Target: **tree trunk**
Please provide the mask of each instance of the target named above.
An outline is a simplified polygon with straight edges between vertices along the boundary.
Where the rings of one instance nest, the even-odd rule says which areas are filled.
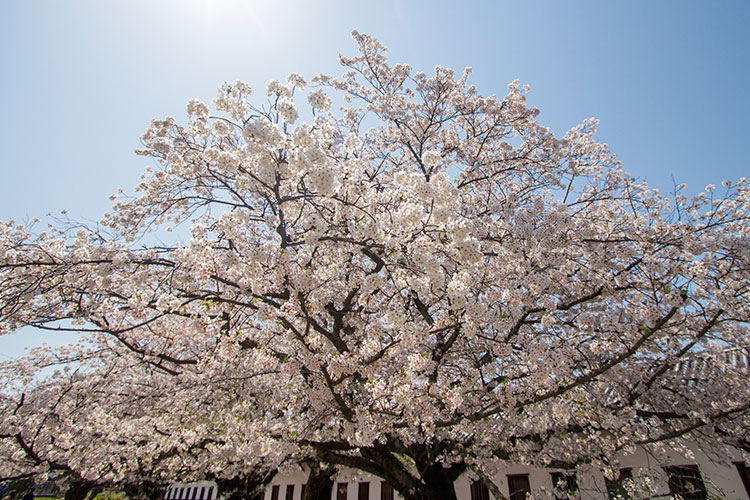
[[[368,472],[384,479],[406,500],[457,500],[454,483],[458,477],[466,471],[467,465],[463,462],[454,463],[448,466],[443,466],[439,459],[446,449],[445,444],[433,445],[419,445],[405,446],[395,439],[386,444],[376,443],[370,447],[350,447],[345,443],[312,443],[316,448],[317,455],[322,461]],[[330,489],[326,489],[323,497],[306,497],[301,500],[330,500]],[[333,486],[333,477],[325,486],[329,488]],[[413,465],[407,466],[407,459],[413,460]],[[359,453],[355,454],[345,452],[355,450]]]
[[[122,485],[123,490],[129,498],[145,498],[149,500],[159,500],[163,497],[164,489],[161,485],[149,480],[144,480],[140,482],[126,483]]]
[[[88,494],[96,485],[96,483],[91,481],[87,481],[83,479],[75,479],[69,481],[67,489],[64,496],[64,500],[84,500]]]
[[[226,500],[263,500],[265,491],[265,487],[273,477],[273,472],[268,472],[264,473],[258,472],[253,472],[248,474],[231,478],[213,478],[217,484],[220,493],[224,496]]]
[[[399,492],[406,500],[457,500],[454,486],[452,485],[441,490],[426,486],[424,488],[416,490],[413,494],[406,494]]]
[[[308,462],[307,464],[310,470],[303,496],[301,500],[330,500],[331,496],[331,491],[334,485],[334,478],[336,471],[334,467],[329,465],[323,465],[319,462]]]
[[[438,463],[430,465],[423,469],[421,476],[422,480],[414,486],[414,489],[410,491],[403,491],[399,489],[399,485],[393,485],[406,500],[457,500],[457,497],[454,485],[455,481],[466,468],[465,464],[457,464],[447,468]]]

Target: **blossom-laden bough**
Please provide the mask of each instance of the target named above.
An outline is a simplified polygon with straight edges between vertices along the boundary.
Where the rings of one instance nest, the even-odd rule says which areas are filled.
[[[558,139],[536,120],[539,111],[526,105],[527,88],[513,81],[505,98],[479,96],[463,76],[438,66],[432,76],[386,62],[386,49],[372,37],[354,32],[360,54],[340,59],[346,71],[340,79],[321,74],[307,83],[299,74],[268,85],[266,104],[253,103],[249,85],[223,84],[213,107],[193,99],[185,125],[170,117],[152,122],[139,153],[154,160],[134,198],[121,197],[97,230],[35,234],[11,222],[0,230],[0,329],[7,334],[25,326],[83,331],[87,338],[73,357],[87,361],[79,376],[107,379],[86,418],[91,435],[110,436],[98,446],[71,446],[60,453],[83,474],[127,475],[163,452],[163,473],[239,474],[311,459],[370,472],[388,480],[406,498],[454,499],[453,480],[470,468],[489,478],[495,466],[511,461],[544,465],[614,464],[618,454],[638,446],[672,446],[701,437],[746,447],[750,398],[745,369],[721,353],[748,356],[750,191],[746,178],[687,199],[681,186],[668,197],[627,175],[608,148],[594,139],[596,122],[590,119]],[[147,245],[149,231],[164,236],[192,223],[188,244]],[[710,362],[688,385],[677,366],[697,356]],[[12,421],[20,433],[36,423]]]

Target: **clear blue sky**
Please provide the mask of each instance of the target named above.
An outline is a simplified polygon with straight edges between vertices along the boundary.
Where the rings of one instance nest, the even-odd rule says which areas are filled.
[[[673,178],[698,193],[707,184],[750,175],[750,12],[749,1],[506,1],[482,2],[382,0],[372,2],[311,0],[160,0],[24,1],[0,0],[0,91],[6,116],[0,123],[0,219],[24,219],[66,209],[72,217],[97,221],[112,203],[107,197],[121,187],[131,192],[148,160],[132,154],[150,119],[170,115],[184,121],[186,101],[195,96],[210,102],[222,81],[247,80],[261,95],[268,81],[296,71],[309,78],[319,72],[338,73],[337,55],[356,52],[349,34],[352,29],[374,35],[390,49],[390,59],[428,72],[438,64],[459,70],[471,65],[474,83],[481,93],[504,95],[507,83],[517,78],[533,87],[528,101],[542,111],[538,120],[560,134],[589,116],[601,119],[599,136],[619,155],[626,169],[664,191],[671,188]],[[0,354],[15,355],[14,347],[4,348],[0,342]]]

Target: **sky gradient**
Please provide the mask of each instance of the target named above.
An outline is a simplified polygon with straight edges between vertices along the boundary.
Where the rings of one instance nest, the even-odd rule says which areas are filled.
[[[598,136],[619,156],[626,170],[667,192],[674,183],[688,183],[688,193],[698,193],[708,184],[750,175],[748,148],[750,133],[750,34],[750,2],[631,1],[625,2],[574,1],[478,2],[383,0],[376,2],[289,0],[212,0],[49,1],[0,2],[0,93],[5,99],[0,135],[0,218],[21,220],[66,210],[71,217],[96,222],[111,205],[108,197],[119,188],[131,193],[148,161],[132,154],[151,119],[170,115],[184,123],[186,102],[195,96],[209,102],[223,81],[245,80],[263,97],[267,82],[297,71],[308,79],[321,72],[339,75],[338,54],[354,55],[353,29],[373,35],[389,48],[390,59],[429,73],[437,64],[458,70],[473,67],[472,82],[482,94],[504,95],[507,83],[517,78],[533,87],[528,102],[542,110],[538,120],[559,135],[590,116],[601,120]],[[29,337],[0,339],[0,355],[16,356]]]

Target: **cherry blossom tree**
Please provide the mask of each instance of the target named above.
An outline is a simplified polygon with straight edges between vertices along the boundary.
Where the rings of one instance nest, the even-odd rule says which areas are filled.
[[[248,427],[241,424],[249,417],[247,407],[222,414],[216,414],[216,406],[222,399],[219,388],[185,375],[166,374],[129,356],[129,347],[120,352],[115,346],[109,351],[105,341],[97,346],[95,357],[83,358],[82,353],[92,354],[92,347],[77,346],[49,356],[41,349],[16,362],[5,364],[2,377],[4,381],[0,425],[0,478],[5,479],[43,475],[51,472],[64,475],[67,486],[66,500],[81,500],[96,486],[119,487],[139,496],[161,498],[164,485],[176,478],[185,480],[215,477],[227,499],[238,488],[244,493],[243,498],[272,478],[274,469],[259,462],[257,456],[269,457],[269,453],[253,455],[251,449],[242,449],[237,443],[259,443]],[[61,364],[64,368],[45,380],[37,379],[40,363],[47,367]],[[223,410],[237,402],[233,396],[236,390],[242,392],[242,382],[233,381],[232,394],[224,394]],[[31,362],[38,365],[29,370]],[[200,395],[210,393],[210,399]]]
[[[267,100],[253,97],[246,83],[223,84],[213,106],[190,100],[186,125],[171,117],[151,122],[138,153],[153,160],[133,198],[121,196],[97,229],[62,228],[39,234],[11,221],[0,226],[0,333],[27,327],[85,332],[87,342],[76,348],[75,358],[90,360],[79,376],[106,378],[107,398],[98,398],[94,432],[112,436],[94,460],[86,450],[69,450],[65,457],[83,474],[110,473],[117,476],[149,467],[138,461],[168,451],[163,471],[237,476],[245,470],[268,470],[303,460],[357,468],[387,479],[407,499],[454,499],[453,480],[470,469],[484,479],[506,461],[571,467],[585,463],[614,465],[618,453],[640,446],[655,448],[703,438],[737,446],[748,435],[750,399],[745,370],[731,359],[749,354],[750,194],[747,178],[713,187],[690,199],[680,185],[668,197],[627,175],[607,146],[595,140],[596,121],[588,120],[559,138],[536,121],[538,111],[526,105],[527,88],[513,81],[505,97],[481,97],[466,80],[439,66],[431,77],[404,64],[388,65],[385,48],[371,37],[353,32],[360,54],[339,60],[346,70],[340,79],[321,74],[308,83],[297,73],[266,87]],[[687,385],[680,365],[701,358],[706,368]],[[147,241],[183,232],[190,225],[188,243],[149,245]],[[17,421],[20,431],[35,425]]]

